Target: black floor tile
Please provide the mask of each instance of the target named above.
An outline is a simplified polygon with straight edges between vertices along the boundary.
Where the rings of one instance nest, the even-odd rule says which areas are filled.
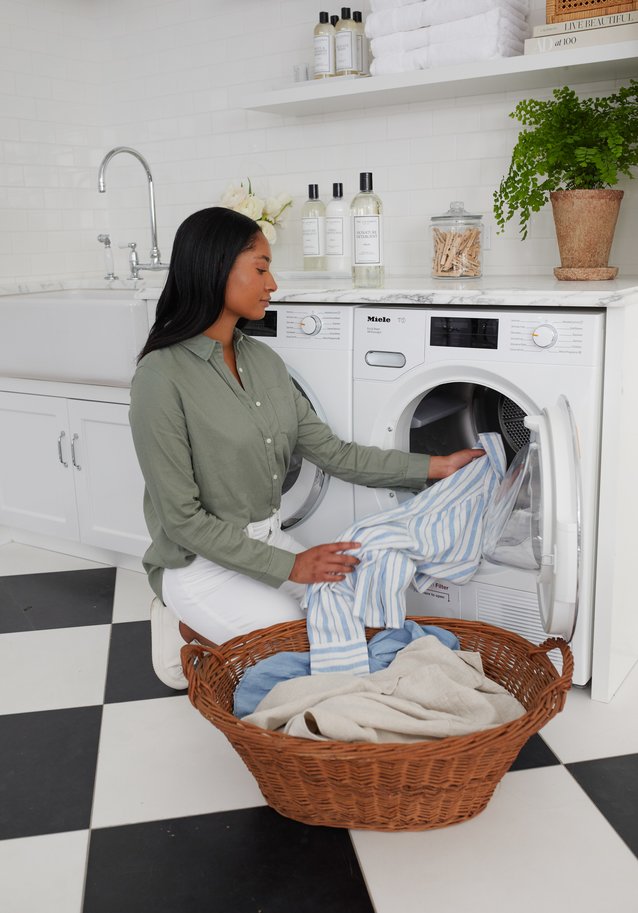
[[[102,706],[87,707],[0,716],[0,839],[13,838],[83,829],[89,826],[96,767]]]
[[[112,619],[116,572],[116,568],[98,568],[93,569],[0,577],[0,633],[8,633],[110,623]]]
[[[544,741],[540,735],[535,734],[524,745],[511,767],[510,770],[522,770],[555,765],[560,764],[560,760],[556,757],[549,747]]]
[[[626,755],[567,764],[567,768],[582,788],[632,851],[638,857],[638,754]]]
[[[165,913],[200,910],[215,913],[374,913],[347,830],[301,825],[262,807],[96,830],[91,834],[87,879],[83,913]]]
[[[116,623],[112,627],[107,673],[105,702],[107,703],[158,698],[185,693],[170,688],[162,683],[155,674],[152,667],[150,621]]]

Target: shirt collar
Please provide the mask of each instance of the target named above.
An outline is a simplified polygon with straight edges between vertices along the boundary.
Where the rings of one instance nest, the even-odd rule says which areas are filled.
[[[219,342],[204,334],[199,335],[183,341],[181,344],[203,360],[208,361],[211,357],[216,347],[221,346]],[[234,333],[234,341],[235,345],[240,344],[244,336],[236,327]]]

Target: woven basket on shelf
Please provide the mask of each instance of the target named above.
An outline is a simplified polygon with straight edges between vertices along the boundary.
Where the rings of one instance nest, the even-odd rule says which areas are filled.
[[[571,20],[629,12],[638,9],[638,0],[546,0],[546,23],[556,23]]]
[[[468,735],[427,742],[370,744],[307,740],[269,731],[243,721],[232,714],[234,691],[245,669],[272,654],[283,651],[308,651],[305,620],[280,624],[236,638],[213,650],[193,644],[182,648],[182,658],[189,685],[189,697],[194,706],[227,737],[254,776],[268,804],[280,814],[307,824],[388,831],[432,829],[463,821],[481,812],[526,741],[562,709],[574,669],[571,651],[561,639],[550,639],[538,647],[515,634],[488,624],[458,620],[414,617],[419,624],[438,624],[458,636],[462,649],[481,653],[485,675],[503,686],[527,708],[523,716],[500,727]],[[563,655],[563,671],[560,675],[546,654],[557,647]]]

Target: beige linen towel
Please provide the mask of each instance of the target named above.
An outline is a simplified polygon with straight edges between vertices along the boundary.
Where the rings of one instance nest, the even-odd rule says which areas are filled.
[[[480,654],[463,651],[452,651],[433,636],[426,636],[406,645],[386,669],[364,676],[356,676],[349,673],[325,673],[319,676],[305,676],[279,683],[244,720],[267,729],[281,730],[287,734],[311,739],[377,743],[392,742],[411,742],[463,735],[498,726],[517,718],[525,712],[521,704],[501,686],[484,676]]]

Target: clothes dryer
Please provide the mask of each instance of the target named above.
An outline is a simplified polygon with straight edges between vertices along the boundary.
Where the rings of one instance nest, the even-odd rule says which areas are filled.
[[[490,561],[484,557],[475,576],[463,587],[436,582],[425,594],[410,593],[408,607],[412,613],[464,618],[497,624],[539,643],[551,632],[570,640],[575,660],[574,684],[585,685],[591,676],[594,578],[602,401],[604,315],[601,311],[555,309],[425,308],[379,306],[359,308],[355,313],[354,378],[354,439],[359,443],[441,455],[475,445],[479,431],[500,431],[514,475],[524,467],[529,476],[524,487],[530,524],[529,560],[510,567],[503,548],[494,548]],[[394,507],[409,492],[355,487],[356,518]],[[551,657],[558,663],[558,650]]]
[[[355,307],[351,305],[274,303],[269,306],[263,319],[244,326],[243,332],[257,337],[276,351],[284,361],[294,382],[320,418],[328,424],[336,435],[348,442],[352,440],[352,357]],[[337,540],[354,519],[354,497],[352,484],[327,475],[319,468],[293,453],[293,460],[284,484],[281,510],[284,528],[303,544],[310,546]]]

